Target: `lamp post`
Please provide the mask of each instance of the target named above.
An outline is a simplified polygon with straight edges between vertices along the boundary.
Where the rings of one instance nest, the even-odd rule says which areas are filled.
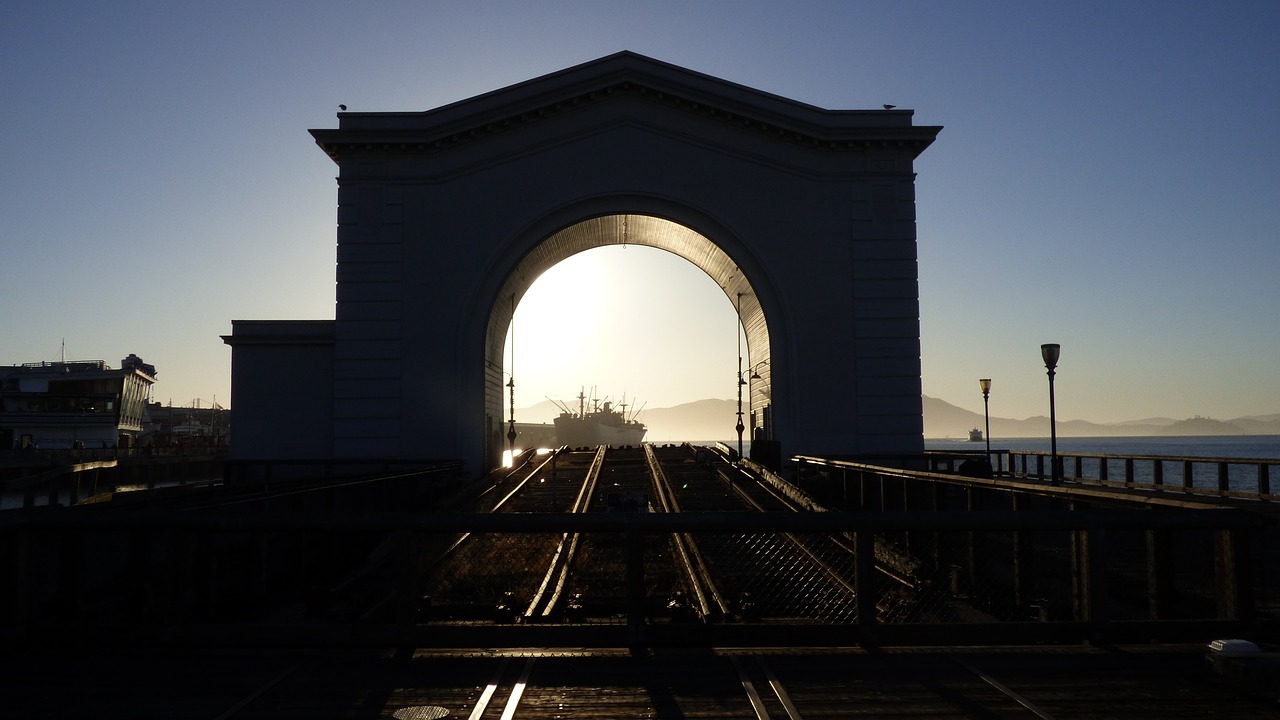
[[[515,444],[518,434],[515,427],[514,408],[514,352],[515,336],[514,319],[516,307],[515,296],[513,292],[511,299],[510,344],[510,351],[509,358],[511,371],[509,375],[509,381],[506,386],[509,390],[510,401],[509,424],[507,435],[512,463],[514,467]]]
[[[991,379],[985,378],[979,380],[980,386],[984,401],[984,438],[986,442],[986,455],[988,464],[991,465],[990,435],[989,412],[989,394],[991,386]]]
[[[506,386],[509,390],[510,400],[509,425],[507,436],[510,445],[509,449],[514,460],[514,445],[517,438],[518,434],[515,428],[514,407],[514,378],[512,375]]]
[[[743,434],[745,427],[743,420],[742,397],[742,388],[746,383],[742,374],[742,360],[741,337],[742,332],[741,321],[741,301],[742,293],[737,293],[737,317],[738,321],[735,333],[737,337],[738,353],[738,361],[736,377],[737,389],[737,421],[736,425],[738,452],[738,459],[741,460],[743,453]]]
[[[1059,484],[1061,480],[1060,468],[1056,445],[1056,415],[1054,389],[1055,370],[1060,356],[1060,344],[1042,344],[1041,348],[1042,358],[1047,369],[1049,386],[1051,444],[1051,483],[1055,485]]]

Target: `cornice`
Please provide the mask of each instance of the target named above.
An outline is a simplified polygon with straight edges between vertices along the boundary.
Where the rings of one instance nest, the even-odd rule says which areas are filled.
[[[632,97],[795,144],[828,151],[865,151],[879,149],[918,156],[937,136],[941,126],[911,126],[911,110],[823,110],[631,54],[622,54],[423,113],[341,113],[339,128],[310,130],[317,144],[339,165],[344,155],[375,153],[418,154],[436,153],[553,118],[596,103],[620,97]]]

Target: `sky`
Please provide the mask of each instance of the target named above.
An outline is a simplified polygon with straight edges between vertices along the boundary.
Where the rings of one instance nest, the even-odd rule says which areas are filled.
[[[0,308],[0,363],[103,359],[113,366],[132,352],[157,367],[156,401],[229,405],[232,319],[330,319],[334,311],[336,169],[306,130],[337,127],[338,104],[360,111],[423,111],[625,50],[826,109],[865,109],[888,103],[915,111],[914,124],[945,127],[916,163],[923,392],[981,412],[978,378],[992,377],[991,415],[1018,418],[1047,414],[1047,381],[1038,346],[1061,343],[1056,389],[1058,418],[1111,422],[1161,416],[1219,418],[1280,413],[1280,158],[1280,3],[1270,0],[1047,2],[1010,1],[574,2],[62,2],[0,3]],[[563,282],[599,282],[601,329],[581,339],[595,357],[583,368],[517,355],[518,406],[575,396],[582,386],[657,407],[734,394],[737,357],[733,306],[704,274],[671,254],[630,246],[584,253],[551,270],[531,291],[516,317],[517,353]],[[642,317],[617,338],[603,331],[628,313]]]

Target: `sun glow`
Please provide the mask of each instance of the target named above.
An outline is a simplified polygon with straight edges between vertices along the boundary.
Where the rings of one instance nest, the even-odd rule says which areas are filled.
[[[528,408],[550,399],[576,407],[580,391],[619,403],[624,396],[633,409],[666,407],[707,398],[728,398],[735,392],[737,320],[732,302],[708,275],[689,261],[669,251],[642,245],[599,247],[573,255],[544,272],[517,303],[514,322],[514,369],[512,361],[512,338],[509,331],[504,346],[504,372],[514,374],[517,408]],[[504,392],[504,411],[509,402]]]
[[[589,353],[594,334],[591,330],[599,324],[609,310],[609,294],[610,280],[607,269],[596,252],[586,251],[567,258],[542,274],[518,302],[512,326],[508,331],[504,346],[504,368],[518,378],[552,378],[557,376],[568,358],[578,358]],[[513,331],[515,364],[513,369]]]

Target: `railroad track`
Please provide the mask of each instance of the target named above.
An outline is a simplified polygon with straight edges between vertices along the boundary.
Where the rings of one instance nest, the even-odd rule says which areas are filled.
[[[1019,670],[1002,657],[952,653],[912,653],[882,658],[859,652],[807,655],[799,653],[772,654],[733,650],[643,658],[623,652],[503,654],[482,656],[425,653],[365,661],[358,671],[353,660],[301,660],[261,670],[257,684],[242,686],[241,694],[214,718],[222,720],[272,716],[284,707],[297,714],[313,708],[311,716],[409,719],[528,720],[564,717],[590,717],[596,720],[642,717],[725,717],[779,720],[831,717],[889,717],[1049,719],[1087,714],[1087,700],[1063,691],[1040,675]],[[345,693],[355,694],[362,689],[363,705],[335,715],[333,703]],[[325,686],[327,693],[316,693],[317,684]]]
[[[686,533],[645,536],[642,555],[646,617],[708,622],[751,621],[857,622],[854,536],[839,533]],[[479,495],[472,506],[481,512],[596,513],[645,512],[679,513],[802,512],[813,508],[803,496],[777,478],[759,475],[706,448],[646,445],[641,448],[600,448],[587,452],[558,451],[537,461],[530,459]],[[477,541],[470,535],[458,536],[429,562],[424,594],[453,595],[468,582],[475,586],[469,598],[432,605],[435,618],[482,619],[488,607],[499,621],[537,622],[572,621],[618,622],[626,611],[620,591],[627,583],[628,563],[622,533],[548,533],[511,538],[491,534]],[[900,594],[884,593],[877,614],[882,621],[900,610],[895,600],[910,596],[917,584],[889,562],[875,563],[882,582],[897,583]]]
[[[287,652],[249,662],[235,655],[236,669],[207,674],[220,683],[206,690],[198,716],[225,720],[288,715],[345,718],[469,718],[473,720],[567,717],[716,717],[765,718],[922,716],[944,718],[1040,718],[1086,716],[1181,717],[1177,703],[1159,704],[1195,681],[1184,674],[1133,669],[1142,659],[1111,647],[1070,668],[1065,652],[944,650],[811,652],[797,647],[777,654],[705,647],[695,651],[636,652],[625,650],[506,652],[495,650],[451,651],[404,647],[373,651]],[[647,617],[669,622],[817,621],[849,624],[854,619],[853,538],[834,532],[712,532],[647,534],[642,549]],[[419,533],[427,587],[451,599],[432,610],[453,615],[431,622],[538,623],[572,621],[578,626],[619,621],[617,589],[634,564],[635,538],[597,528],[588,533]],[[813,509],[793,490],[703,449],[647,447],[523,456],[519,465],[473,494],[467,510],[485,513],[712,513],[779,513]],[[1264,706],[1224,695],[1223,715],[1244,716]],[[690,614],[677,618],[665,601],[677,589],[690,599]],[[882,582],[914,582],[890,562],[876,563]],[[1089,678],[1068,689],[1063,678]],[[1095,690],[1109,682],[1110,696]]]

